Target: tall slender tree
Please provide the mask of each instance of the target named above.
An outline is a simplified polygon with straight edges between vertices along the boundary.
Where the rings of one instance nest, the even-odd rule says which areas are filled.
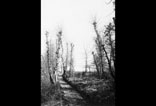
[[[47,30],[45,36],[46,34],[46,40],[47,50],[47,54],[46,52],[47,56],[47,67],[49,75],[50,83],[53,84],[54,84],[53,77],[52,79],[52,74],[50,64],[50,54],[49,49],[50,51],[49,45],[48,36],[49,32]]]
[[[71,46],[70,57],[70,76],[74,77],[73,76],[74,72],[74,68],[73,63],[74,63],[73,58],[73,54],[74,44],[72,43],[69,45]]]

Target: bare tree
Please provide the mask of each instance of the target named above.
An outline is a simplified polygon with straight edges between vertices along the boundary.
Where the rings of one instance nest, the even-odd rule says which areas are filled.
[[[97,36],[96,36],[95,40],[96,46],[96,51],[97,55],[96,57],[94,53],[94,62],[97,68],[98,66],[100,67],[96,69],[98,70],[97,71],[100,76],[101,74],[103,78],[104,77],[106,73],[106,63],[108,64],[109,70],[110,73],[114,80],[115,76],[115,72],[114,74],[115,69],[114,65],[115,61],[115,38],[113,41],[112,37],[113,33],[115,34],[115,21],[113,21],[114,23],[110,23],[110,24],[106,26],[106,31],[105,29],[104,34],[102,37],[99,33],[97,29],[97,25],[96,21],[93,22],[94,30],[95,32]],[[113,20],[115,20],[114,18]]]
[[[54,84],[54,82],[52,76],[51,77],[52,74],[50,66],[50,57],[49,48],[50,50],[49,45],[48,36],[49,32],[47,30],[45,36],[46,34],[46,40],[47,50],[47,54],[46,52],[47,56],[47,67],[49,75],[51,85],[52,84]]]
[[[115,64],[114,66],[115,62],[115,39],[112,39],[113,34],[115,34],[115,18],[113,18],[113,23],[110,23],[110,24],[106,26],[106,29],[104,33],[106,35],[104,37],[108,39],[106,39],[108,43],[106,44],[108,45],[104,44],[106,45],[102,45],[104,51],[106,55],[107,60],[109,65],[110,72],[112,77],[115,78]],[[109,46],[110,48],[110,54],[109,52],[110,56],[108,56],[108,54],[106,50],[106,46]]]
[[[99,68],[97,62],[96,56],[94,52],[92,52],[93,57],[95,66],[96,66],[97,73],[99,78],[100,78],[100,73]]]
[[[66,69],[68,69],[69,57],[68,44],[67,42],[66,44],[67,48],[66,57]]]
[[[88,65],[88,55],[86,49],[85,50],[85,73],[87,73]]]
[[[47,48],[46,57],[47,63],[46,61],[47,66],[48,74],[49,72],[49,77],[51,84],[56,84],[57,82],[57,74],[59,71],[59,60],[62,54],[60,53],[60,49],[62,49],[62,53],[63,53],[63,49],[61,35],[62,37],[62,31],[59,31],[57,35],[56,44],[56,50],[55,52],[54,45],[48,40],[48,36],[49,32],[46,31],[46,42]]]
[[[93,22],[94,30],[96,34],[97,35],[95,39],[96,47],[97,57],[95,58],[99,61],[95,62],[98,64],[99,68],[99,74],[101,75],[100,77],[100,79],[105,72],[104,71],[104,65],[105,61],[104,54],[102,48],[101,44],[102,46],[103,44],[103,40],[99,33],[97,29],[97,25],[96,21]]]
[[[73,78],[74,70],[74,69],[73,62],[74,62],[73,57],[73,52],[74,44],[72,43],[69,45],[71,46],[70,57],[70,74]]]
[[[63,51],[62,38],[61,39],[62,35],[62,30],[60,30],[57,35],[56,44],[56,50],[55,55],[56,53],[55,59],[56,63],[54,69],[54,73],[55,77],[54,75],[55,79],[56,84],[57,83],[57,79],[58,73],[63,73],[61,69],[61,72],[59,72],[59,60],[60,58],[63,62],[63,66],[64,64],[64,60],[62,54],[63,56]],[[60,48],[62,51],[62,53],[60,53]],[[61,64],[61,63],[60,62],[60,64]]]

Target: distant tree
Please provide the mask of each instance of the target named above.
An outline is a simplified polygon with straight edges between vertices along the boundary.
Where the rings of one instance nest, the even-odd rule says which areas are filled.
[[[87,72],[88,66],[88,55],[86,49],[85,51],[85,74]]]
[[[97,60],[96,56],[94,52],[92,52],[94,63],[96,67],[97,72],[99,79],[101,77],[98,64],[97,65]]]
[[[74,45],[72,42],[70,45],[70,54],[69,67],[69,73],[71,77],[73,77],[74,69],[73,63],[74,63],[73,57],[73,53]]]
[[[68,43],[66,43],[67,50],[66,55],[66,67],[68,70],[69,58],[69,54],[68,47]]]

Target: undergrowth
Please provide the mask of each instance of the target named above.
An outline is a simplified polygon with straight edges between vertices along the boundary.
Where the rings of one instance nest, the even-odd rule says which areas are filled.
[[[54,85],[55,84],[46,84],[42,83],[41,88],[41,104],[43,104],[47,103],[51,101],[56,102],[60,100],[61,98],[61,93],[58,88],[59,87],[58,84]]]

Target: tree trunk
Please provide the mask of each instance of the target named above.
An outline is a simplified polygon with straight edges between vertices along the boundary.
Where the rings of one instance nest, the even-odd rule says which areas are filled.
[[[98,76],[100,79],[100,74],[98,66],[96,60],[94,52],[92,52],[94,60],[94,64],[95,64]]]
[[[102,46],[104,51],[108,62],[110,73],[114,80],[115,76],[112,69],[111,64],[111,62],[109,58],[108,57],[107,51],[106,50],[104,46],[103,44]]]

